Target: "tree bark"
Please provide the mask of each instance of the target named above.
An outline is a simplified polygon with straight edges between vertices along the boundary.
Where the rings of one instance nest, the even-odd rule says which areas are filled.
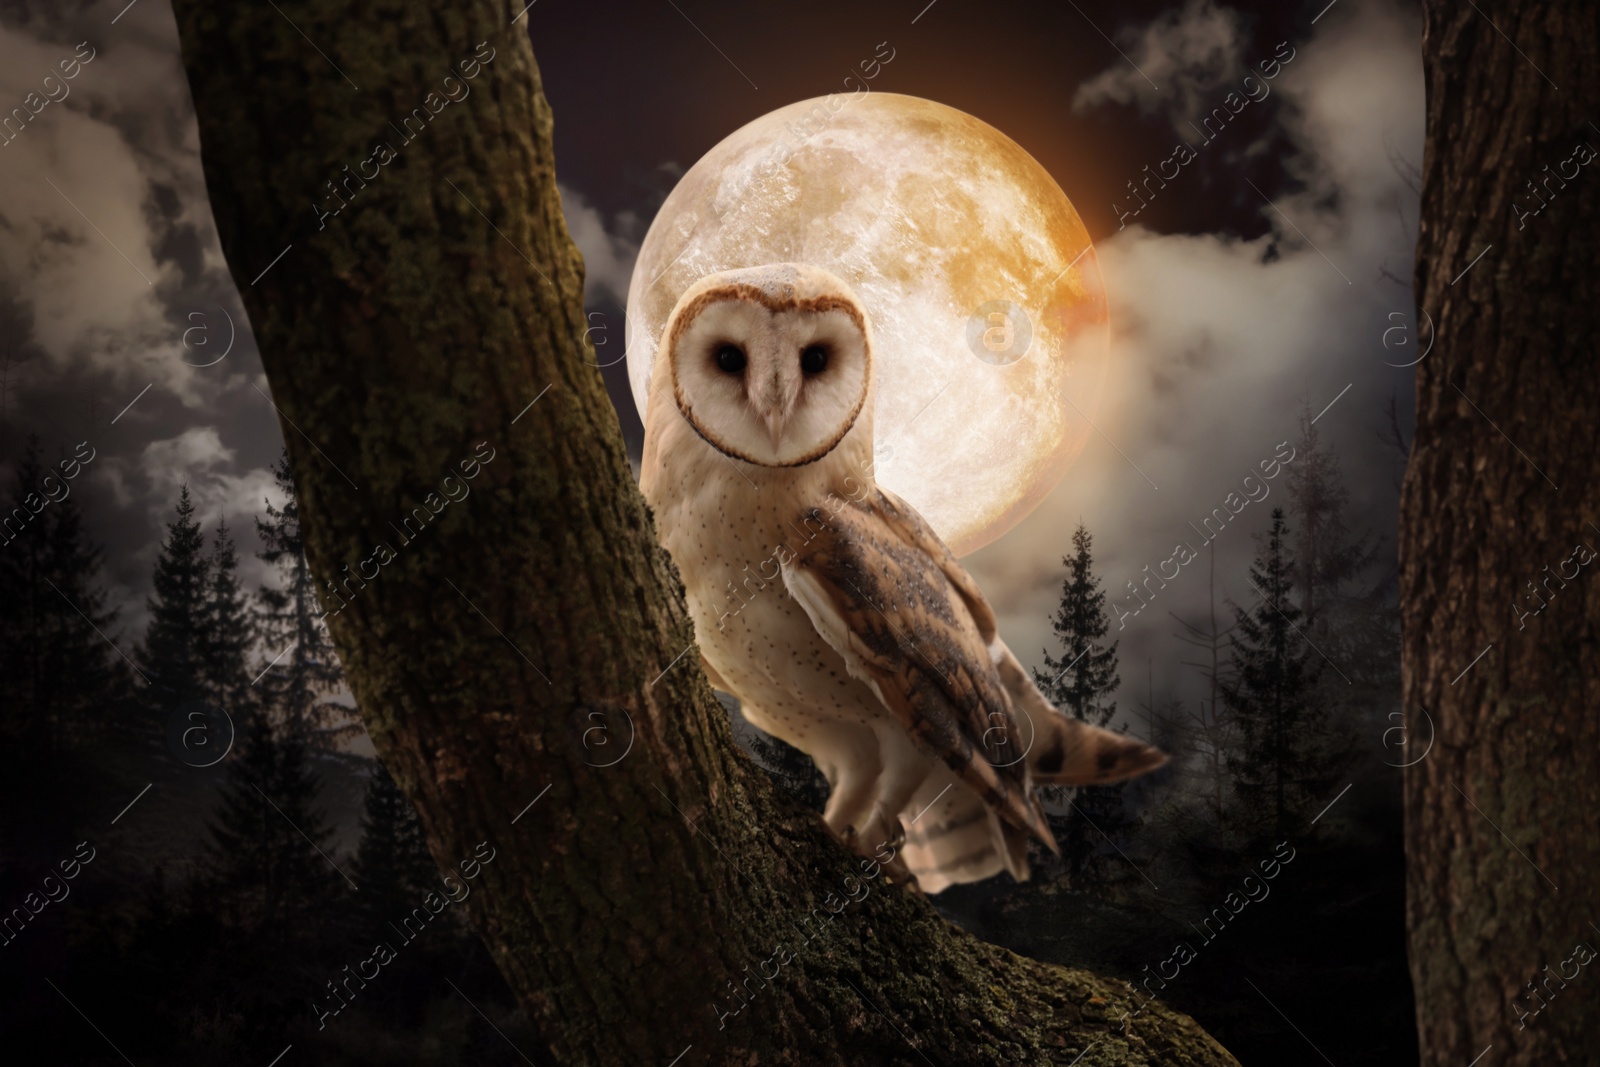
[[[1024,960],[953,929],[920,897],[865,874],[813,816],[782,800],[742,759],[700,669],[680,581],[657,541],[599,374],[584,364],[583,266],[563,224],[551,154],[551,118],[517,2],[239,5],[175,2],[220,243],[248,309],[295,470],[309,559],[319,581],[339,584],[329,624],[363,719],[383,759],[421,814],[434,858],[448,870],[488,842],[466,908],[554,1060],[564,1064],[1232,1064],[1234,1059],[1187,1018],[1151,1003],[1125,1033],[1117,1021],[1140,1003],[1125,983]],[[441,104],[408,142],[399,128],[432,91]],[[450,66],[494,50],[470,82]],[[494,452],[467,482],[459,462]],[[436,517],[407,518],[434,493]]]
[[[1418,367],[1417,428],[1401,505],[1403,688],[1413,752],[1422,752],[1429,715],[1435,739],[1429,756],[1405,772],[1409,936],[1421,1042],[1427,1064],[1465,1064],[1494,1047],[1484,1064],[1589,1064],[1600,1054],[1600,973],[1573,960],[1575,944],[1600,948],[1597,834],[1600,672],[1600,574],[1575,562],[1574,545],[1600,549],[1595,491],[1600,465],[1600,376],[1593,365],[1600,305],[1600,166],[1561,166],[1583,141],[1600,150],[1600,21],[1592,5],[1499,2],[1468,5],[1426,0],[1424,48],[1428,101],[1428,129],[1414,291],[1435,328],[1432,352]]]

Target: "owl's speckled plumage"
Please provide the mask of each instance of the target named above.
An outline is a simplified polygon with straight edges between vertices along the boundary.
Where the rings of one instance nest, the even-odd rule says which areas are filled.
[[[749,722],[809,754],[830,782],[827,825],[869,855],[905,840],[900,856],[928,893],[1004,871],[1027,878],[1026,839],[1030,832],[1054,847],[1034,786],[1120,780],[1156,767],[1166,758],[1149,746],[1066,718],[1047,703],[995,632],[994,616],[970,577],[915,511],[877,486],[872,477],[872,348],[870,322],[847,284],[826,271],[797,263],[709,275],[686,291],[669,317],[651,378],[641,482],[662,539],[684,581],[704,663],[714,684],[738,697]]]

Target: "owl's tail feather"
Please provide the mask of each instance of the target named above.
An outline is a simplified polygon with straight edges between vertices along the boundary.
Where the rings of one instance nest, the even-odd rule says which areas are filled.
[[[1020,882],[1029,879],[1027,852],[1030,830],[1009,823],[963,783],[945,773],[934,773],[924,782],[901,817],[906,833],[900,853],[924,893],[935,894],[955,884],[979,881],[1006,870]]]
[[[992,647],[1000,677],[1019,719],[1018,727],[1025,742],[1031,739],[1026,756],[1034,785],[1063,786],[1116,783],[1154,770],[1167,762],[1167,756],[1157,748],[1120,733],[1087,724],[1060,712],[1044,698],[1010,650],[997,637]]]
[[[1090,725],[1052,710],[1047,718],[1041,717],[1039,739],[1028,757],[1033,780],[1036,785],[1066,786],[1117,783],[1154,770],[1167,763],[1167,756],[1155,747],[1123,734]]]

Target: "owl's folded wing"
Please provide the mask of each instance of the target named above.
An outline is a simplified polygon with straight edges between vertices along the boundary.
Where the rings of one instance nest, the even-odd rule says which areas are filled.
[[[785,585],[829,644],[841,655],[852,675],[866,682],[912,737],[941,759],[1004,818],[1056,847],[1033,788],[1025,755],[1027,742],[994,661],[995,618],[975,584],[913,509],[885,494],[874,493],[833,513],[814,510],[801,517],[809,530],[822,526],[799,552],[781,562]]]
[[[936,560],[953,587],[959,591],[979,629],[1025,739],[1028,766],[1034,785],[1102,785],[1122,781],[1159,768],[1168,758],[1156,747],[1114,731],[1094,726],[1062,713],[1044,697],[1028,674],[998,634],[995,616],[973,579],[917,511],[882,488],[880,511],[911,540]]]

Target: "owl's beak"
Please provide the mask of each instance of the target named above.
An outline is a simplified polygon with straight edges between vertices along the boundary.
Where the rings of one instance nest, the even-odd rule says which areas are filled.
[[[785,420],[784,413],[780,408],[767,413],[765,420],[774,452],[779,450]]]

